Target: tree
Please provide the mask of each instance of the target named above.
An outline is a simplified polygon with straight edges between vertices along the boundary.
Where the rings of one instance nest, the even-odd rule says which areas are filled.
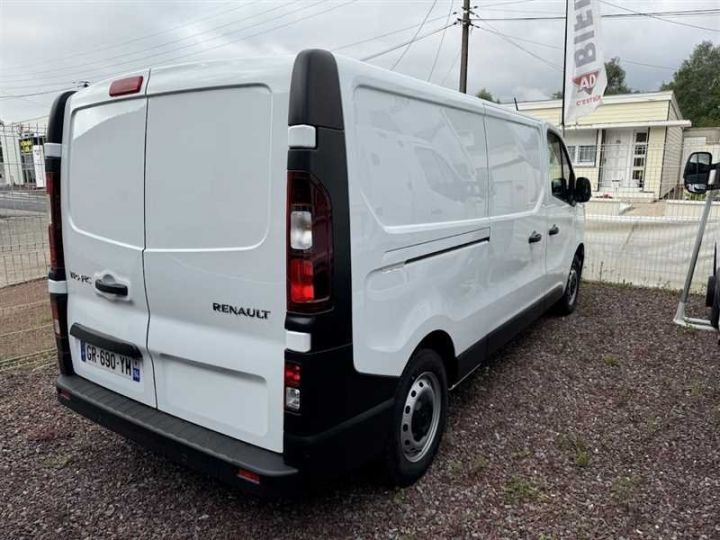
[[[704,41],[695,47],[689,58],[683,61],[679,69],[674,73],[672,81],[662,85],[661,90],[670,90],[674,91],[684,117],[692,121],[694,127],[712,127],[720,125],[720,45],[714,47],[711,41]]]
[[[485,88],[483,88],[475,95],[479,98],[496,103],[500,103],[500,100],[495,98],[490,91]]]
[[[559,91],[554,92],[551,97],[551,99],[562,99],[563,97],[563,92],[559,90]]]
[[[604,94],[606,95],[628,94],[633,92],[625,83],[626,72],[620,64],[620,57],[613,57],[610,61],[605,63],[608,84]]]

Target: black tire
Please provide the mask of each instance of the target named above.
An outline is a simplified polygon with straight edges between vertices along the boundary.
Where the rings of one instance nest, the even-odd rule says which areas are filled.
[[[716,281],[714,289],[714,297],[712,307],[711,306],[710,322],[713,327],[720,330],[720,287]]]
[[[578,302],[580,289],[580,282],[582,267],[582,263],[578,256],[575,256],[573,260],[564,291],[562,296],[553,307],[553,312],[559,315],[564,316],[569,315],[575,311]]]
[[[706,296],[705,303],[706,307],[712,307],[714,302],[715,295],[715,291],[717,280],[716,275],[711,275],[708,279],[706,291]]]
[[[388,481],[393,485],[403,487],[411,485],[423,476],[430,466],[436,454],[446,426],[448,403],[448,393],[447,378],[442,360],[438,353],[430,349],[419,349],[413,355],[400,380],[396,391],[392,414],[392,421],[384,455],[384,464]]]

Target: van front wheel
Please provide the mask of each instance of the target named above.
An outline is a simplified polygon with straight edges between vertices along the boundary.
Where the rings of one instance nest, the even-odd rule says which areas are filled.
[[[578,302],[582,264],[579,258],[575,256],[572,263],[565,289],[563,295],[554,306],[555,313],[559,315],[568,315],[574,312]]]
[[[448,401],[447,379],[442,360],[438,353],[429,349],[420,349],[414,353],[399,383],[393,408],[391,431],[387,444],[385,455],[385,467],[390,481],[395,485],[404,487],[413,484],[427,471],[436,454],[446,425]]]

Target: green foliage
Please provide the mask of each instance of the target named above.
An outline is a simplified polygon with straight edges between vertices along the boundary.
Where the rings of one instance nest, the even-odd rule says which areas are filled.
[[[605,95],[612,95],[632,93],[632,90],[626,85],[625,81],[626,73],[623,67],[621,66],[619,57],[613,57],[610,61],[605,63],[608,83],[606,88]]]
[[[485,88],[483,88],[475,95],[479,98],[496,103],[500,103],[500,101],[494,97],[492,93],[488,90]]]
[[[661,89],[674,91],[684,117],[692,121],[694,127],[712,127],[720,125],[720,45],[715,46],[709,41],[704,41],[696,46],[689,58],[685,60],[674,74],[671,82],[663,84]]]
[[[515,477],[514,476],[504,487],[505,500],[510,503],[522,503],[535,501],[542,497],[542,492],[539,486],[530,481]]]

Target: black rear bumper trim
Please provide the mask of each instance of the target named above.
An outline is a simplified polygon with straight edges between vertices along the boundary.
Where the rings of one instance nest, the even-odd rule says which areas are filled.
[[[78,376],[61,375],[57,381],[58,398],[61,404],[102,425],[146,447],[164,454],[176,461],[211,475],[248,491],[258,493],[282,492],[296,485],[300,478],[299,470],[284,463],[283,455],[260,448],[175,417],[106,389]],[[236,476],[239,468],[254,472],[261,476],[261,485],[256,485]]]

